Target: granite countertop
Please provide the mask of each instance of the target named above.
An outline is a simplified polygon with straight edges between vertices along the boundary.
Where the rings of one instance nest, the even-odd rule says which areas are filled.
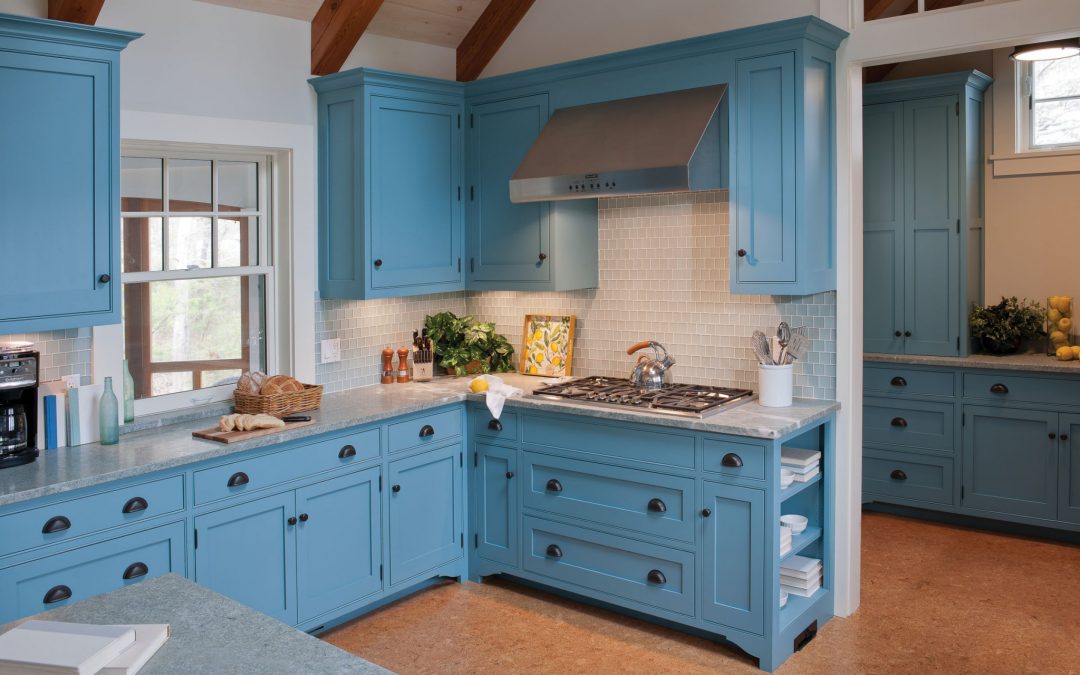
[[[227,456],[255,449],[465,401],[484,402],[484,396],[468,393],[469,378],[444,377],[431,382],[369,386],[323,396],[321,410],[309,412],[315,424],[242,442],[226,444],[192,438],[191,432],[215,426],[216,418],[190,419],[172,425],[124,434],[116,446],[93,444],[43,451],[37,462],[0,470],[0,506]],[[600,418],[768,439],[779,438],[822,419],[839,409],[836,401],[798,400],[789,408],[766,408],[753,401],[703,419],[695,419],[526,397],[509,398],[507,407],[571,413]],[[520,388],[527,394],[550,379],[508,374],[502,376],[507,383]]]
[[[1000,356],[981,354],[959,357],[926,356],[874,353],[865,353],[864,362],[891,363],[913,365],[958,367],[962,368],[1018,371],[1076,375],[1080,375],[1080,361],[1059,361],[1054,357],[1039,353],[1029,353]]]
[[[167,574],[40,614],[0,628],[0,634],[29,619],[98,624],[170,624],[170,638],[140,671],[140,675],[204,673],[254,674],[333,673],[390,673],[382,668],[174,574]]]

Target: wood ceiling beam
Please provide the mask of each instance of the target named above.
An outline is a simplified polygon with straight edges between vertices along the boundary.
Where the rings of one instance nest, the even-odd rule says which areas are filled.
[[[48,0],[48,19],[91,25],[95,24],[102,8],[105,0]]]
[[[315,75],[325,75],[337,72],[344,63],[382,4],[383,0],[324,0],[311,22],[311,72]]]
[[[863,71],[864,76],[863,80],[865,84],[877,83],[883,81],[900,63],[892,63],[873,66],[865,67]]]
[[[917,5],[917,0],[864,0],[864,21],[869,21],[901,15],[910,10]]]
[[[457,48],[457,80],[463,82],[477,79],[488,64],[531,7],[535,0],[492,0]]]

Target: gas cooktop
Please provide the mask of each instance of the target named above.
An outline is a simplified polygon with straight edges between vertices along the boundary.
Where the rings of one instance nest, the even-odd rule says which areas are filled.
[[[554,400],[567,400],[578,403],[629,409],[689,417],[700,418],[719,412],[724,409],[753,400],[757,397],[752,390],[734,388],[680,384],[664,384],[661,391],[645,391],[635,386],[626,379],[597,376],[540,386],[534,390],[533,396]]]

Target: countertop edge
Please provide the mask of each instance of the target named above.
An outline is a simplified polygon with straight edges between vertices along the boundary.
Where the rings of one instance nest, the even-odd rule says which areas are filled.
[[[990,370],[1024,372],[1073,376],[1080,376],[1080,361],[1059,362],[1052,357],[1037,353],[997,356],[979,354],[965,357],[930,356],[877,353],[864,353],[863,359],[864,363],[880,363],[932,367],[948,367],[969,370]]]

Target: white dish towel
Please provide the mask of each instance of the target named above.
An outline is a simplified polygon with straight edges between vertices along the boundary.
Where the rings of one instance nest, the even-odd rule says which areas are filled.
[[[478,378],[486,381],[489,387],[486,393],[486,405],[494,419],[499,419],[501,415],[506,399],[510,397],[522,395],[523,391],[519,388],[508,385],[500,378],[489,374],[484,374]]]

